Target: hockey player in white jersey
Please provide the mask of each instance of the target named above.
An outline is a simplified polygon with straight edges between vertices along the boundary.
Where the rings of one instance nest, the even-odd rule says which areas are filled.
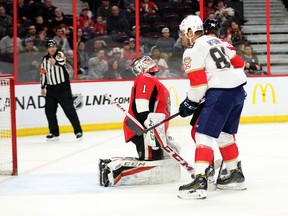
[[[181,198],[206,198],[208,172],[214,156],[213,149],[213,142],[217,141],[224,162],[227,169],[227,175],[221,177],[217,179],[218,188],[223,189],[236,189],[241,190],[246,189],[244,185],[245,178],[242,172],[240,161],[238,159],[239,152],[233,135],[237,133],[238,128],[245,97],[245,92],[243,87],[246,83],[247,79],[243,70],[244,64],[243,60],[231,49],[219,39],[215,37],[204,35],[202,21],[198,16],[190,15],[183,20],[179,26],[183,45],[187,47],[183,55],[183,66],[190,81],[190,86],[187,97],[180,105],[179,109],[181,117],[186,117],[192,115],[204,99],[205,103],[200,113],[196,128],[195,141],[196,139],[195,162],[195,172],[196,176],[191,183],[179,187],[179,192],[178,196]]]

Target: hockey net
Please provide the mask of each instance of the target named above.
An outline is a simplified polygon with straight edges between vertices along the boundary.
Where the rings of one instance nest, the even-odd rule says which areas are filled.
[[[0,175],[17,175],[17,158],[16,135],[16,129],[15,108],[14,79],[6,76],[0,76]]]

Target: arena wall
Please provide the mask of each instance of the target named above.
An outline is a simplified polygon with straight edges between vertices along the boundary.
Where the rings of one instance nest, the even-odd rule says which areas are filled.
[[[72,83],[72,91],[75,99],[74,102],[84,131],[115,129],[121,129],[124,115],[117,107],[108,101],[103,95],[108,94],[114,98],[127,110],[130,98],[130,91],[134,81],[117,81],[101,82],[78,82]],[[249,79],[245,88],[247,96],[241,120],[241,123],[288,122],[288,77],[254,77]],[[16,100],[17,136],[48,134],[47,122],[44,109],[45,102],[45,98],[40,95],[40,84],[30,84],[28,85],[16,85]],[[175,80],[163,80],[164,85],[169,89],[171,96],[171,114],[177,112],[179,104],[185,97],[189,86],[189,81],[184,79],[179,79]],[[58,113],[58,120],[61,132],[71,132],[73,131],[68,120],[60,107]],[[189,124],[189,118],[183,119],[179,117],[171,121],[171,125],[184,124]]]

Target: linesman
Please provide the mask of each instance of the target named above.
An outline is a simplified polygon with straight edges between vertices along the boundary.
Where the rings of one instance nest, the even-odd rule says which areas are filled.
[[[57,110],[58,104],[60,104],[65,114],[70,121],[74,129],[74,133],[77,139],[82,139],[82,130],[77,113],[73,105],[73,101],[71,89],[68,72],[65,66],[65,57],[63,53],[57,50],[57,44],[55,40],[52,39],[47,41],[46,46],[48,53],[42,59],[41,67],[40,71],[41,75],[41,95],[46,97],[45,112],[48,122],[50,133],[46,137],[47,141],[59,140],[59,128],[56,114]]]

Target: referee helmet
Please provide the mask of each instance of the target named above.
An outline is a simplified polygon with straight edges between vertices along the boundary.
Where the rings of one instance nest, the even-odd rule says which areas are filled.
[[[53,39],[49,39],[46,43],[46,48],[53,47],[57,47],[57,42]]]

